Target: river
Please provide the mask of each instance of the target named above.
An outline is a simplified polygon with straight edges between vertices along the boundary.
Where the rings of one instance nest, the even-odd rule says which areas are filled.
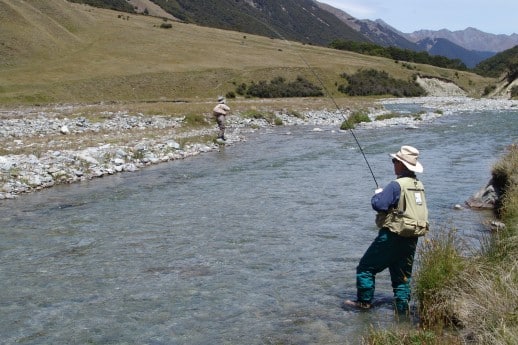
[[[367,313],[347,311],[341,308],[342,299],[355,297],[355,269],[359,259],[376,234],[370,198],[376,186],[351,133],[323,127],[321,132],[305,126],[265,128],[249,136],[248,140],[201,156],[83,183],[56,187],[0,203],[0,336],[0,344],[352,344],[371,326],[387,328],[398,321],[389,302]],[[408,144],[420,149],[424,172],[421,177],[427,190],[432,232],[437,233],[455,227],[468,246],[475,247],[486,234],[481,222],[490,214],[466,209],[454,210],[454,204],[461,204],[488,182],[492,165],[504,152],[506,146],[517,140],[517,110],[460,113],[445,116],[415,129],[396,127],[354,130],[377,179],[382,187],[394,178],[389,153],[396,152],[401,145]],[[388,271],[378,274],[376,296],[384,300],[392,296]]]

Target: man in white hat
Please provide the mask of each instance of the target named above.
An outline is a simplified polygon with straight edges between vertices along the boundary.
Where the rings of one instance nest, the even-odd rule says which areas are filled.
[[[397,153],[391,154],[396,180],[392,181],[384,189],[378,188],[371,200],[372,208],[377,211],[376,224],[380,229],[378,235],[364,254],[359,263],[356,274],[357,301],[346,300],[343,306],[364,309],[369,309],[372,305],[375,287],[375,275],[389,267],[396,308],[398,313],[407,313],[411,294],[410,286],[414,257],[419,236],[425,235],[428,230],[428,211],[422,182],[418,180],[415,173],[423,173],[423,167],[418,161],[419,151],[411,146],[403,146]]]
[[[225,118],[230,109],[226,104],[225,98],[219,95],[218,100],[218,104],[214,107],[213,111],[213,115],[217,118],[216,119],[219,129],[219,134],[217,139],[223,140],[224,141],[226,140],[225,135]]]

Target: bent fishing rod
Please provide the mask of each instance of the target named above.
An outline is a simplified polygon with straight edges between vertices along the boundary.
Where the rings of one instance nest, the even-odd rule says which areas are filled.
[[[340,107],[338,105],[336,101],[326,87],[323,81],[303,56],[294,49],[290,49],[301,59],[311,72],[320,84],[326,95],[332,102],[337,110],[342,116],[345,122],[347,118]],[[376,185],[376,188],[380,188],[378,183],[368,160],[359,141],[352,128],[348,128],[348,129],[355,141],[363,157],[365,162]],[[278,32],[267,23],[263,22],[263,24],[269,28],[273,32],[291,48],[291,43]]]

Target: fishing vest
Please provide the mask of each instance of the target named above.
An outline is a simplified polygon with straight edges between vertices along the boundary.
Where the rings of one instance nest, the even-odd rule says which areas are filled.
[[[376,219],[376,225],[381,228],[387,228],[391,231],[403,237],[414,237],[423,236],[429,231],[428,212],[423,184],[419,180],[409,177],[404,177],[396,180],[401,188],[400,198],[397,207],[389,209],[388,212],[378,212]]]

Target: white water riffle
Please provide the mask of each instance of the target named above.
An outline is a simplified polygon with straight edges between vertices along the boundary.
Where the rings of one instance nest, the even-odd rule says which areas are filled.
[[[370,198],[376,186],[351,134],[335,130],[337,126],[320,126],[316,132],[314,126],[264,127],[248,137],[247,141],[188,160],[168,162],[138,171],[70,185],[59,186],[1,203],[0,254],[0,333],[4,343],[53,344],[263,344],[274,343],[319,344],[354,344],[362,333],[372,326],[388,327],[397,322],[388,303],[366,314],[341,310],[341,300],[355,296],[355,268],[361,256],[376,234]],[[413,129],[398,126],[369,129],[360,127],[354,130],[381,186],[394,179],[389,154],[406,143],[420,148],[433,233],[454,226],[465,243],[476,247],[479,238],[485,234],[481,222],[488,214],[465,209],[454,211],[454,205],[461,204],[489,180],[491,166],[517,137],[518,129],[517,110],[475,111],[455,113],[422,124]],[[392,294],[387,271],[377,277],[377,298],[389,298]]]

